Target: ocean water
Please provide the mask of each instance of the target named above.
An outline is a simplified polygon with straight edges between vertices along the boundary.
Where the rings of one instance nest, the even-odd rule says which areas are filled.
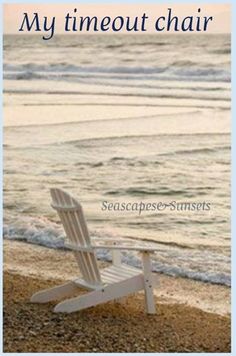
[[[121,239],[126,236],[134,243],[154,245],[157,249],[152,270],[230,286],[230,147],[231,111],[230,35],[116,35],[58,36],[49,41],[43,41],[37,36],[4,36],[4,238],[21,240],[54,248],[63,248],[64,233],[56,215],[50,206],[49,188],[60,187],[76,196],[83,205],[91,236]],[[102,206],[104,201],[111,203],[210,203],[210,210],[188,211],[172,211],[167,208],[161,211],[103,211]],[[137,266],[141,263],[136,253],[124,253],[123,258],[126,262]],[[110,255],[105,251],[99,251],[98,258],[110,260]]]

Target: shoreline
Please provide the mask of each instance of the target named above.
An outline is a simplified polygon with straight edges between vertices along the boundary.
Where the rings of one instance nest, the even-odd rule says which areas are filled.
[[[27,277],[34,277],[45,280],[51,279],[68,280],[78,277],[79,271],[73,255],[71,251],[60,250],[52,249],[38,245],[12,240],[3,240],[4,260],[4,271],[15,274]],[[155,272],[153,273],[154,285],[154,294],[158,297],[159,303],[166,304],[184,304],[189,306],[198,308],[204,311],[226,316],[230,316],[231,312],[231,291],[229,287],[222,285],[212,284],[181,277],[174,277]],[[109,266],[109,262],[99,261],[99,267]]]

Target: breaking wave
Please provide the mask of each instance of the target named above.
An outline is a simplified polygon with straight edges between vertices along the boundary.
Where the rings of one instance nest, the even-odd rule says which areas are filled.
[[[158,272],[173,276],[179,276],[211,283],[231,286],[230,273],[223,270],[223,258],[215,252],[193,250],[193,248],[188,249],[186,246],[176,245],[172,243],[165,243],[168,249],[162,247],[163,242],[150,242],[144,242],[149,246],[154,246],[158,249],[153,261],[153,272]],[[27,217],[9,225],[4,225],[3,234],[4,239],[21,241],[56,249],[65,249],[64,242],[64,231],[60,225],[45,218]],[[123,261],[132,266],[141,268],[141,261],[137,254],[132,252],[124,252],[122,256]],[[98,259],[106,261],[111,261],[111,256],[107,249],[98,249],[97,254]],[[110,232],[102,233],[95,231],[91,233],[92,238],[100,239],[105,238],[114,238]],[[217,273],[214,269],[214,261],[216,260],[222,264],[222,271]],[[196,269],[196,265],[202,263],[201,270]],[[207,257],[208,263],[204,269],[204,261]],[[131,243],[135,244],[133,238]],[[144,244],[142,239],[140,243]],[[228,259],[225,255],[225,259]]]

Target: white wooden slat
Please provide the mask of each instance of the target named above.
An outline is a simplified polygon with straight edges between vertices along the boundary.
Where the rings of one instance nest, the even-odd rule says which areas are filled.
[[[95,283],[96,282],[93,272],[91,263],[89,254],[87,252],[83,253],[83,254],[86,261],[87,267],[89,273],[90,281],[91,282]]]
[[[120,298],[129,294],[134,293],[144,288],[142,275],[138,275],[131,278],[129,280],[125,280],[116,284],[107,286],[102,289],[91,292],[86,294],[79,297],[72,298],[56,305],[53,312],[63,312],[70,313],[75,311],[80,310],[103,303],[113,300],[117,298]]]
[[[130,250],[144,252],[146,251],[150,253],[154,252],[158,250],[157,248],[149,247],[137,246],[119,245],[106,245],[98,244],[100,245],[92,244],[93,247],[97,249],[101,249],[116,250]]]
[[[90,258],[92,261],[92,265],[95,276],[95,280],[100,283],[101,283],[101,278],[100,271],[98,267],[97,260],[95,253],[96,252],[92,252],[92,254],[90,251]]]
[[[153,292],[152,277],[152,272],[150,256],[149,254],[144,252],[142,255],[143,263],[144,281],[145,293],[146,305],[147,313],[150,314],[155,314],[156,312],[154,298]]]
[[[58,212],[58,213],[63,224],[67,237],[74,243],[76,242],[74,238],[73,232],[71,229],[71,225],[67,223],[67,219],[65,215],[65,212],[62,211]],[[86,279],[88,279],[88,276],[86,267],[85,262],[81,253],[76,253],[78,254],[75,254],[77,262],[81,271],[81,272]]]
[[[86,241],[83,235],[83,233],[81,229],[79,219],[77,216],[77,212],[73,212],[75,213],[71,213],[70,216],[72,223],[73,228],[75,237],[77,241],[77,244],[81,244],[83,246],[87,247]],[[85,262],[87,272],[88,276],[88,280],[91,282],[96,282],[96,279],[93,272],[91,267],[91,263],[89,255],[87,253],[83,253],[83,258]]]
[[[109,284],[113,284],[119,282],[123,280],[124,280],[126,279],[121,277],[110,275],[105,274],[107,273],[102,273],[102,279],[104,283]]]
[[[109,278],[113,280],[114,281],[116,280],[117,281],[126,279],[131,277],[134,275],[129,275],[129,276],[122,274],[124,275],[115,274],[111,272],[102,272],[102,278],[105,283],[105,279],[103,278]]]
[[[101,273],[101,277],[104,284],[113,284],[114,282],[114,278],[104,275]]]
[[[121,254],[120,250],[112,250],[112,259],[113,265],[118,266],[122,265],[121,264]]]
[[[87,289],[94,290],[98,290],[102,288],[106,284],[102,283],[97,285],[91,284],[85,281],[85,280],[81,278],[77,278],[72,281],[79,287],[83,287]]]
[[[67,236],[72,243],[77,243],[77,241],[75,237],[74,238],[73,225],[69,223],[65,211],[60,210],[59,212],[58,210],[58,214],[61,220],[65,230]],[[87,268],[86,266],[86,262],[82,253],[76,253],[75,256],[79,267],[82,274],[85,279],[86,280],[90,281],[90,280]],[[57,204],[63,204],[61,196],[58,194],[56,197]]]
[[[77,263],[83,276],[86,279],[84,280],[88,280],[87,272],[85,264],[83,257],[83,254],[80,252],[74,252],[74,254],[76,258]]]
[[[77,242],[82,244],[82,246],[90,246],[87,242],[81,228],[80,221],[80,217],[77,212],[76,212],[72,214],[71,213],[74,226],[75,228],[76,226],[77,237],[79,241]],[[89,278],[90,282],[96,282],[97,280],[92,268],[92,265],[90,257],[87,253],[84,253],[84,258],[86,262],[87,272],[88,270]]]
[[[103,275],[111,276],[113,279],[113,277],[124,279],[124,278],[128,278],[134,275],[135,274],[130,274],[129,272],[129,274],[122,270],[123,271],[115,271],[111,269],[110,270],[108,269],[109,270],[104,270],[102,274]]]
[[[131,266],[126,264],[122,264],[122,268],[123,266],[126,270],[130,270],[132,272],[137,272],[141,273],[143,271],[141,269],[134,267]]]
[[[87,268],[86,261],[83,254],[80,252],[79,252],[75,254],[75,255],[82,274],[86,280],[89,280],[89,274]],[[66,212],[61,213],[61,214],[63,217],[64,224],[68,227],[69,231],[69,239],[74,243],[76,243],[76,238],[75,238],[72,226],[68,220],[68,218],[66,214]]]
[[[123,265],[119,266],[113,266],[109,267],[109,270],[113,271],[111,272],[115,274],[121,275],[125,274],[126,275],[132,275],[136,274],[141,273],[141,271],[135,268],[133,269],[129,269],[127,265],[127,268],[126,265]]]
[[[71,229],[73,238],[73,242],[78,245],[87,247],[86,246],[86,244],[85,244],[81,235],[80,231],[78,231],[79,227],[77,227],[77,223],[75,219],[74,218],[74,214],[72,213],[69,214],[71,215],[67,215]],[[85,253],[82,253],[81,251],[80,255],[84,268],[85,273],[84,277],[88,282],[92,282],[91,275],[87,260]]]
[[[79,206],[77,213],[77,215],[79,218],[80,227],[81,229],[85,240],[88,245],[91,245],[91,241],[87,226],[84,215],[83,210],[81,206]]]
[[[76,244],[83,246],[88,246],[85,239],[84,238],[83,233],[80,226],[79,221],[78,221],[76,212],[67,212],[68,220],[69,220],[71,225],[73,229],[74,239],[75,237]]]
[[[67,297],[73,295],[78,289],[78,288],[75,282],[68,282],[64,284],[59,286],[46,289],[36,293],[31,297],[30,301],[34,303],[45,303],[53,300],[62,298],[63,297]]]
[[[133,276],[142,274],[140,270],[136,269],[134,269],[130,270],[130,269],[122,266],[120,267],[112,266],[107,268],[106,268],[102,271],[101,275],[103,282],[108,283],[114,283],[133,277]]]
[[[69,212],[65,211],[64,214],[66,215],[66,219],[70,227],[71,231],[71,235],[73,238],[73,242],[78,245],[87,247],[86,246],[86,244],[83,238],[83,234],[81,233],[79,224],[78,223],[76,218],[75,220],[75,212]],[[82,253],[81,252],[80,257],[82,261],[85,273],[85,277],[87,281],[91,282],[93,279],[91,276],[91,271],[88,265],[88,260],[87,262],[86,254]]]
[[[91,246],[91,242],[89,234],[85,220],[83,213],[82,207],[79,207],[78,211],[74,213],[74,214],[76,218],[77,225],[78,225],[82,236],[84,241],[87,246]],[[95,283],[100,282],[101,282],[101,279],[99,269],[98,267],[96,258],[95,253],[90,253],[88,256],[88,258],[90,266],[91,273],[90,274]]]
[[[91,246],[91,242],[81,206],[71,197],[66,193],[59,190],[55,190],[55,195],[51,194],[54,198],[56,194],[55,204],[53,201],[54,208],[56,208],[61,219],[67,235],[69,239],[75,245],[84,247]],[[97,283],[101,283],[101,279],[99,270],[97,264],[96,258],[94,252],[90,253],[86,253],[82,253],[76,254],[79,267],[85,279],[89,282]],[[81,223],[84,223],[82,228]]]

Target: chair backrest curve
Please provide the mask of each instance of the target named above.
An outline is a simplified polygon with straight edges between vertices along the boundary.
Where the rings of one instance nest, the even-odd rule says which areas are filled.
[[[57,212],[63,225],[66,235],[66,239],[70,242],[68,243],[77,249],[73,251],[78,265],[83,278],[88,284],[93,285],[97,285],[102,283],[100,274],[95,253],[91,246],[91,241],[83,211],[82,207],[78,201],[62,190],[57,188],[51,188],[50,191],[52,199],[52,206]]]

